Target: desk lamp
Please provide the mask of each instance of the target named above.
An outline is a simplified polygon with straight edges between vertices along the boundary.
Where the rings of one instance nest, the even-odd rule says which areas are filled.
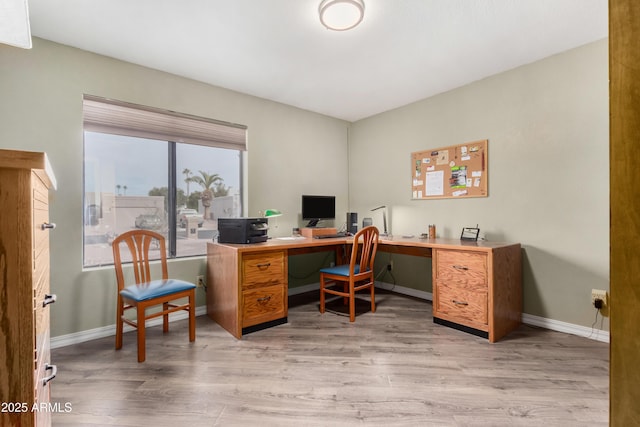
[[[268,219],[277,217],[282,216],[282,212],[280,210],[274,209],[266,209],[263,213],[261,210],[261,216]],[[274,228],[278,228],[277,224],[275,222],[274,224]]]
[[[282,212],[276,209],[266,209],[264,212],[264,217],[266,218],[270,218],[282,216]]]
[[[372,212],[380,209],[384,209],[382,213],[383,213],[383,226],[384,232],[379,235],[382,237],[388,237],[387,223],[386,216],[386,205],[382,205],[371,210]]]

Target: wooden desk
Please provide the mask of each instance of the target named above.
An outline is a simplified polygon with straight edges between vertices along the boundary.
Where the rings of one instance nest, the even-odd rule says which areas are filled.
[[[520,325],[522,310],[521,259],[520,244],[482,242],[464,242],[452,239],[380,239],[378,251],[432,257],[433,299],[434,322],[450,326],[485,337],[493,343]],[[239,340],[246,332],[287,322],[288,298],[288,255],[324,251],[336,251],[337,262],[343,259],[352,242],[350,238],[306,239],[292,240],[272,239],[265,243],[251,244],[208,243],[207,281],[207,314]]]

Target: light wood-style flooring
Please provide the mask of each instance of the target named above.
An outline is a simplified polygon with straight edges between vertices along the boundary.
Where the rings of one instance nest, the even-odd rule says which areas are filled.
[[[52,384],[53,401],[71,405],[71,412],[53,414],[54,426],[336,426],[603,426],[608,425],[609,347],[606,343],[524,325],[498,343],[490,344],[487,340],[433,323],[431,302],[377,291],[378,312],[367,312],[368,302],[359,303],[357,321],[351,325],[346,316],[334,312],[318,313],[318,295],[291,297],[288,324],[246,335],[238,341],[204,315],[197,318],[197,340],[189,344],[187,321],[172,322],[169,334],[163,335],[160,326],[148,329],[146,363],[137,363],[135,333],[125,333],[124,348],[115,352],[113,336],[52,350],[52,360],[58,367],[58,375]]]

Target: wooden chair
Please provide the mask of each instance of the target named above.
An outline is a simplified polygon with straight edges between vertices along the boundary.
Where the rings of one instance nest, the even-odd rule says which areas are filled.
[[[366,289],[370,289],[371,311],[375,312],[374,272],[373,266],[378,244],[379,232],[375,226],[369,226],[360,230],[354,237],[349,264],[320,269],[320,312],[325,313],[325,294],[342,296],[345,303],[349,303],[350,322],[355,322],[355,292]]]
[[[163,316],[163,332],[168,332],[169,314],[180,310],[189,311],[189,342],[195,341],[195,291],[196,285],[185,281],[168,278],[165,239],[161,234],[147,230],[133,230],[122,234],[115,238],[112,244],[117,284],[118,288],[117,307],[116,349],[122,348],[123,342],[123,324],[126,323],[137,328],[138,362],[144,362],[146,357],[145,342],[145,323],[147,319]],[[125,281],[120,250],[121,243],[125,243],[131,254],[135,283],[127,285]],[[149,255],[151,247],[159,249],[160,257],[161,279],[152,281]],[[135,308],[137,313],[135,321],[125,318],[125,311]],[[146,308],[162,304],[162,311],[147,315]],[[188,298],[188,304],[177,305],[171,302],[180,298]]]

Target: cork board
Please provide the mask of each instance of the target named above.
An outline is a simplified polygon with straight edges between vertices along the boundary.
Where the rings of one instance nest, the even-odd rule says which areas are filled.
[[[488,196],[488,139],[450,146],[411,153],[411,159],[412,199],[463,198]]]

